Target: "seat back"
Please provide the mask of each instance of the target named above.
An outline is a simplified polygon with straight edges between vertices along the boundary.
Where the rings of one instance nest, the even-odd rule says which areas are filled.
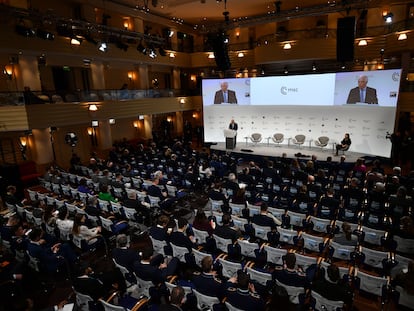
[[[266,250],[267,258],[267,262],[269,262],[273,263],[277,265],[283,265],[283,256],[286,255],[287,251],[286,249],[281,249],[272,247],[268,245],[265,245],[264,248],[265,252]]]
[[[246,271],[250,276],[250,279],[264,286],[266,286],[266,285],[268,281],[272,281],[272,273],[262,272],[249,267],[248,268],[247,266]]]
[[[150,202],[151,207],[159,207],[160,198],[153,196],[148,195],[148,198]]]
[[[277,230],[280,234],[280,242],[281,242],[293,245],[294,243],[293,238],[298,235],[296,230],[292,230],[279,227],[277,227]]]
[[[382,292],[383,286],[387,285],[388,281],[387,278],[379,277],[368,274],[361,271],[358,271],[357,276],[360,280],[360,288],[358,289],[365,291],[365,292],[373,294],[379,297],[382,297],[383,291]]]
[[[153,245],[154,252],[160,254],[165,255],[164,247],[168,245],[167,244],[166,241],[158,240],[150,236],[150,238],[152,242],[152,247]]]
[[[375,268],[381,268],[383,267],[382,262],[384,259],[387,259],[388,253],[371,249],[366,247],[362,248],[362,252],[365,256],[364,264],[365,262],[365,264]]]
[[[279,144],[283,142],[284,138],[284,134],[280,133],[275,133],[272,138],[274,142]]]
[[[228,245],[230,245],[232,244],[232,240],[231,239],[227,239],[221,238],[221,237],[214,234],[213,233],[213,237],[216,243],[216,248],[220,250],[225,253],[229,252],[228,251]]]
[[[194,234],[194,238],[196,239],[196,243],[198,244],[202,244],[206,243],[206,239],[209,237],[209,233],[207,231],[199,230],[193,227],[192,229]]]
[[[334,249],[333,256],[333,257],[338,259],[345,260],[349,261],[351,259],[350,256],[351,252],[353,252],[355,248],[354,246],[350,246],[342,245],[338,243],[331,240],[330,242],[330,246]]]
[[[232,219],[234,226],[234,228],[236,228],[243,232],[245,231],[245,225],[249,224],[247,219],[235,216],[233,216]]]
[[[369,227],[364,226],[363,225],[362,230],[364,233],[364,242],[370,243],[371,244],[380,246],[381,244],[381,238],[385,235],[385,231],[383,230],[378,230],[369,228]]]
[[[252,142],[255,143],[257,143],[261,141],[262,139],[262,134],[258,133],[254,133],[250,135],[252,136],[250,137]]]
[[[259,244],[257,243],[252,243],[247,240],[239,240],[236,242],[240,245],[241,253],[242,255],[247,257],[254,258],[256,257],[255,252],[255,250],[259,250]]]
[[[193,248],[192,253],[193,253],[196,265],[200,267],[201,269],[201,262],[204,257],[208,256],[212,258],[211,254],[205,253],[200,251]]]
[[[138,287],[137,289],[138,293],[150,298],[150,288],[154,286],[152,282],[153,281],[149,281],[145,280],[139,278],[135,275],[137,282]]]
[[[310,266],[317,263],[317,257],[303,255],[298,253],[296,253],[296,264],[298,267],[302,267],[303,272],[304,271]]]
[[[82,294],[76,291],[74,291],[76,296],[76,310],[83,311],[89,311],[90,309],[89,304],[92,303],[90,304],[94,303],[94,300],[88,295]]]
[[[245,205],[243,204],[239,204],[231,203],[230,201],[229,206],[230,207],[232,211],[232,215],[238,216],[242,215],[242,211],[245,207]]]
[[[301,236],[304,240],[304,248],[311,251],[315,252],[319,252],[319,244],[322,243],[323,243],[324,238],[322,237],[316,236],[303,232]]]
[[[295,143],[299,144],[303,144],[305,142],[306,136],[302,134],[297,134],[299,135],[295,135],[295,141],[296,141]]]
[[[414,295],[411,295],[407,293],[405,289],[399,286],[396,286],[396,290],[399,294],[398,306],[399,304],[408,308],[413,308],[414,304]]]
[[[330,225],[331,220],[329,219],[324,219],[312,216],[311,219],[312,224],[313,222],[313,230],[317,232],[324,233],[328,232],[327,231],[327,226]]]
[[[99,218],[101,222],[103,229],[111,233],[113,233],[113,222],[109,219],[105,218],[101,216],[99,216]]]
[[[185,263],[186,262],[185,258],[185,254],[189,253],[188,252],[188,249],[185,247],[178,246],[171,243],[170,243],[172,250],[173,256],[177,258],[181,262]]]
[[[342,309],[345,303],[342,301],[335,301],[325,298],[321,295],[316,292],[312,291],[312,296],[315,300],[315,310],[337,311],[337,309],[343,310]]]
[[[196,297],[197,301],[197,306],[199,310],[203,310],[207,308],[212,310],[213,309],[213,305],[220,303],[219,299],[216,297],[208,296],[201,293],[194,289],[193,288],[193,292]]]
[[[329,137],[325,136],[320,136],[318,139],[319,142],[321,146],[327,146],[327,145],[329,141]]]
[[[242,269],[243,268],[241,263],[229,261],[223,258],[218,258],[218,260],[222,266],[222,272],[223,276],[229,278],[237,276],[237,271]]]
[[[304,287],[298,287],[286,285],[282,283],[276,279],[276,284],[285,288],[289,296],[290,301],[295,304],[298,304],[299,302],[299,295],[304,293],[305,292]]]
[[[252,224],[253,229],[254,227],[255,237],[256,237],[262,240],[268,240],[267,235],[271,230],[271,227],[265,226],[260,226],[253,223]]]
[[[123,311],[128,310],[121,306],[114,305],[102,299],[99,300],[103,307],[105,311]]]

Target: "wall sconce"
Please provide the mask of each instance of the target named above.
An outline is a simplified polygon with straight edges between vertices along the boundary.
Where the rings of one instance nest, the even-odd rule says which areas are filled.
[[[191,81],[195,82],[196,80],[196,76],[195,75],[191,75],[190,78]]]
[[[175,58],[175,53],[171,52],[169,54],[170,59],[171,58]]]
[[[82,40],[79,38],[71,38],[70,44],[73,45],[78,46],[80,45]]]
[[[235,35],[238,40],[240,36],[240,32],[238,31],[236,31]]]
[[[27,136],[23,136],[19,137],[19,143],[22,156],[23,160],[25,160],[27,159],[26,154],[28,140]]]
[[[123,25],[125,30],[128,30],[129,28],[129,22],[128,21],[124,21]]]
[[[13,76],[13,66],[11,65],[7,65],[4,67],[4,71],[3,71],[5,75],[6,75],[9,80],[11,80]]]
[[[98,145],[97,141],[97,137],[95,127],[88,127],[87,129],[87,133],[90,137],[91,143],[92,146],[96,146]]]
[[[167,122],[171,123],[172,121],[172,117],[168,116],[167,118]]]
[[[362,39],[358,42],[358,46],[367,46],[367,40],[363,39]]]
[[[134,78],[134,73],[132,72],[128,72],[128,79],[131,80]]]
[[[180,99],[180,104],[185,104],[185,99],[183,98]]]
[[[92,112],[96,112],[98,109],[97,105],[95,104],[90,104],[88,108],[88,110]]]
[[[399,42],[400,41],[405,40],[407,40],[407,34],[405,33],[400,33],[398,37]]]
[[[110,118],[109,120],[109,124],[112,125],[114,125],[116,122],[114,118]]]
[[[195,120],[197,118],[197,114],[195,111],[192,115],[192,116]]]
[[[136,130],[139,126],[139,121],[134,121],[133,124],[133,126]]]
[[[283,48],[284,50],[288,50],[292,48],[291,43],[288,42],[284,44]]]

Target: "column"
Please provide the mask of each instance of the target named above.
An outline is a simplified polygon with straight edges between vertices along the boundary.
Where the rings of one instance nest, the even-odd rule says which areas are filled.
[[[175,89],[181,89],[181,87],[180,72],[181,72],[179,68],[176,67],[172,69],[172,88]]]
[[[152,126],[153,124],[152,119],[152,115],[145,115],[144,118],[143,123],[144,121],[144,128],[143,133],[144,139],[148,140],[153,138],[152,135]]]
[[[111,127],[109,124],[108,120],[103,120],[105,121],[99,121],[99,127],[95,129],[97,133],[98,145],[100,150],[110,149],[112,146],[112,138]]]
[[[25,55],[19,55],[19,64],[22,80],[23,86],[28,86],[33,91],[41,91],[41,85],[40,74],[38,68],[37,56]]]
[[[143,64],[142,64],[138,66],[138,72],[140,79],[139,78],[138,88],[141,89],[149,89],[149,85],[148,70],[148,66]]]
[[[182,111],[178,111],[174,114],[176,114],[175,119],[175,133],[173,134],[179,135],[177,136],[183,135],[183,113]]]
[[[92,85],[92,89],[98,90],[102,90],[105,89],[105,81],[104,66],[102,62],[100,61],[93,61],[90,66],[91,70]]]
[[[32,152],[33,160],[39,165],[51,163],[54,161],[54,152],[51,139],[50,131],[49,127],[45,129],[32,129],[33,136],[29,137],[29,140],[33,140],[28,142],[28,146],[33,148]]]

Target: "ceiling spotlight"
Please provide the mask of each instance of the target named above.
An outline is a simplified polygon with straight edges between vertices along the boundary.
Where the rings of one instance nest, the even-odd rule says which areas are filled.
[[[117,48],[118,48],[126,52],[127,51],[129,46],[121,41],[117,41],[116,44]]]
[[[162,56],[166,56],[167,54],[165,50],[161,47],[160,48],[159,46],[158,51],[161,57]]]
[[[45,40],[52,40],[50,41],[54,40],[55,36],[53,33],[40,29],[38,29],[37,32],[37,37],[38,37]]]
[[[389,24],[393,22],[393,13],[389,12],[391,13],[389,13],[385,15],[384,14],[384,19],[385,23]]]
[[[100,50],[98,51],[105,52],[108,50],[108,44],[105,42],[101,42],[98,48]]]
[[[149,57],[153,59],[157,57],[157,56],[156,52],[154,48],[150,48],[149,55],[148,53]]]
[[[143,44],[141,43],[143,42],[140,42],[137,47],[137,51],[141,52],[142,54],[146,55],[147,51],[147,50]]]
[[[15,29],[18,34],[23,36],[30,37],[34,37],[36,34],[35,30],[30,28],[23,25],[16,25]]]

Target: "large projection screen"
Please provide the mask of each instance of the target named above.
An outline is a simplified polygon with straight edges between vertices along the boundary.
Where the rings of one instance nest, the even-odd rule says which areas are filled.
[[[264,138],[269,137],[278,132],[283,133],[287,139],[299,134],[305,134],[307,141],[314,140],[321,136],[328,136],[332,142],[339,142],[343,137],[345,133],[350,133],[352,141],[350,151],[385,157],[390,157],[391,145],[386,139],[386,132],[393,132],[399,90],[401,69],[393,70],[350,72],[331,74],[233,79],[203,79],[204,138],[206,142],[225,142],[223,130],[228,128],[229,121],[234,118],[238,125],[237,140],[241,142],[255,132],[260,132]],[[215,93],[220,91],[220,85],[223,81],[228,83],[228,89],[235,92],[237,99],[237,104],[214,104]],[[355,98],[355,89],[358,85],[358,80],[367,80],[366,86],[372,89],[366,91],[364,96],[374,103],[365,103],[361,102],[358,89],[358,99]]]

